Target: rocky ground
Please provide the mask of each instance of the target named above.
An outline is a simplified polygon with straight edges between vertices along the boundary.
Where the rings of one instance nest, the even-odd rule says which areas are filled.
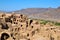
[[[50,22],[47,22],[47,24],[45,20],[42,24],[42,21],[39,21],[34,19],[30,19],[26,16],[21,14],[14,14],[16,13],[10,14],[5,14],[1,13],[0,16],[0,40],[60,40],[60,24],[58,22],[58,25],[53,25],[57,23],[52,24],[54,23]]]

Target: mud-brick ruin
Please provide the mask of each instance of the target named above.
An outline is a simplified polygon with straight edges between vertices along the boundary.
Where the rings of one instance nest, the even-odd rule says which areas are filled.
[[[14,14],[0,14],[0,40],[60,40],[60,28],[57,26],[52,26],[48,24],[44,25],[40,24],[38,21],[30,19],[27,18],[27,16],[20,14],[16,14],[12,13]]]

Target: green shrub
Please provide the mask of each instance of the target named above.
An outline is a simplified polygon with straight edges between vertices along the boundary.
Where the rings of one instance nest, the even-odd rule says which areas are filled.
[[[47,25],[45,24],[49,22],[50,21],[42,20],[41,20],[40,24],[42,24]]]
[[[60,23],[58,22],[55,23],[56,26],[60,26]]]

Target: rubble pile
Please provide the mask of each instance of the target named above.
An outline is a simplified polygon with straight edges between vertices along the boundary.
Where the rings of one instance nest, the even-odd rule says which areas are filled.
[[[13,13],[15,14],[0,14],[0,40],[60,40],[60,27],[56,26],[52,26],[48,24],[44,25],[40,24],[38,21],[26,18],[28,17],[26,16],[21,14],[17,14]]]

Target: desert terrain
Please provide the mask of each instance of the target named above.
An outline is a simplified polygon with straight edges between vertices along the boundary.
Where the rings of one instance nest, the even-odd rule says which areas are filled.
[[[0,0],[0,40],[60,40],[60,0]]]
[[[44,20],[40,19],[30,18],[26,15],[24,14],[25,15],[17,13],[14,12],[9,14],[10,13],[2,13],[1,11],[0,16],[0,40],[60,40],[60,23],[56,21]],[[37,17],[37,16],[36,15],[36,17]]]

